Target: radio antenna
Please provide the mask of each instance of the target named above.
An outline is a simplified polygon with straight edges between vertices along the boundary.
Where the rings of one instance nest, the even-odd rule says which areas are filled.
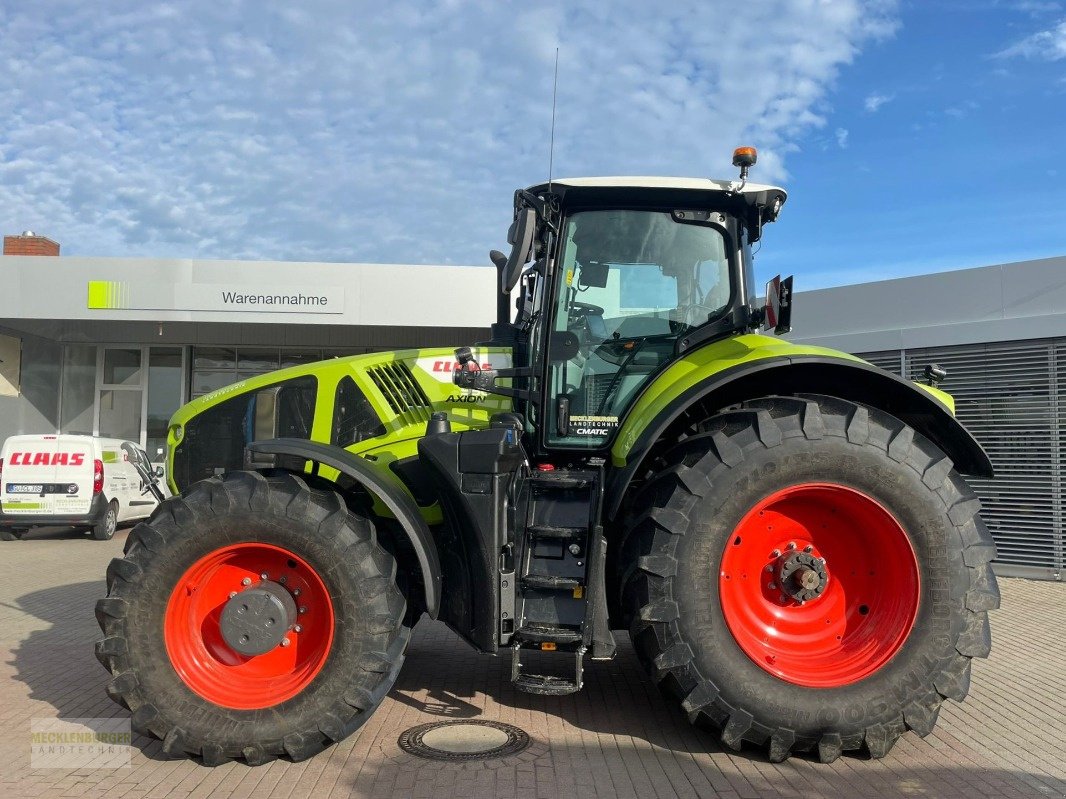
[[[559,49],[557,46],[555,57],[554,77],[553,82],[553,94],[549,156],[548,183],[548,191],[551,192],[552,184],[555,121],[557,96],[558,73],[559,61]]]

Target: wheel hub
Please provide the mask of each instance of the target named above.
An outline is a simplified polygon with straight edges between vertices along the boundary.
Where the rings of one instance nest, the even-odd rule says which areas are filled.
[[[252,588],[248,588],[235,594],[224,606],[220,619],[220,629],[223,639],[234,651],[249,657],[263,654],[286,642],[286,635],[296,622],[297,608],[294,598],[281,584],[271,581],[265,581]]]
[[[778,558],[777,578],[783,592],[797,602],[805,602],[821,596],[828,583],[828,573],[823,559],[806,552],[794,552],[790,556]]]

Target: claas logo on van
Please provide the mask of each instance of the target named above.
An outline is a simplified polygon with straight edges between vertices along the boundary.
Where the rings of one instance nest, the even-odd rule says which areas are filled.
[[[47,453],[16,452],[11,455],[10,466],[53,466],[57,465],[72,466],[82,466],[85,462],[85,455],[81,453],[65,453],[61,452]]]

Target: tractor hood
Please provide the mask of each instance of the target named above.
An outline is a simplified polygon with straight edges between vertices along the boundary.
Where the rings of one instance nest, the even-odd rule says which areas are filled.
[[[455,430],[487,428],[491,414],[512,409],[509,398],[458,387],[451,381],[456,362],[451,347],[366,354],[302,365],[246,379],[199,397],[176,411],[168,428],[168,471],[174,491],[223,470],[246,468],[245,447],[253,441],[281,437],[296,437],[341,446],[355,453],[398,453],[397,444],[422,438],[432,412],[446,412]],[[483,368],[506,368],[512,366],[509,348],[475,348],[474,355]]]

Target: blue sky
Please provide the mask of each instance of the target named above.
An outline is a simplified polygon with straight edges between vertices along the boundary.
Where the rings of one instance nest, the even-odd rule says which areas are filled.
[[[781,220],[767,237],[759,264],[761,274],[796,272],[798,286],[815,287],[1066,254],[1066,11],[1058,2],[909,2],[898,7],[896,34],[871,44],[844,70],[827,100],[826,125],[805,135],[786,161],[790,199]]]
[[[64,254],[83,255],[483,264],[487,250],[503,244],[512,190],[546,176],[554,48],[561,48],[555,174],[661,174],[731,176],[730,152],[739,143],[761,148],[756,180],[784,183],[791,195],[780,222],[768,230],[756,263],[761,276],[795,272],[800,289],[1065,253],[1066,10],[1056,1],[893,2],[889,0],[778,0],[737,5],[731,0],[655,4],[644,1],[522,3],[464,0],[378,3],[313,0],[289,7],[249,2],[0,2],[0,228],[7,234],[30,228],[61,241]]]

